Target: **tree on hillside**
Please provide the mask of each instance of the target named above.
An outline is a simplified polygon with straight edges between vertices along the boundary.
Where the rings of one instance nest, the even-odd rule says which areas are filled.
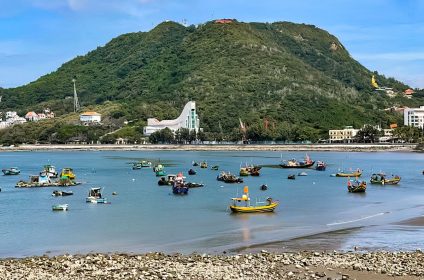
[[[149,142],[153,144],[162,143],[173,143],[175,138],[174,139],[174,134],[171,129],[170,129],[166,127],[166,128],[163,129],[155,132],[150,135],[149,138]]]

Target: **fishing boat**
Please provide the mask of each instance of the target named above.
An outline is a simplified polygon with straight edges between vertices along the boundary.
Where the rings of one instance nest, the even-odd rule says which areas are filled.
[[[174,174],[170,174],[165,177],[161,177],[159,181],[158,180],[158,185],[162,185],[160,186],[167,185],[173,185],[174,182],[176,177],[178,176]]]
[[[56,171],[56,167],[52,165],[44,165],[43,170],[42,172],[46,172],[50,178],[57,178],[58,176],[58,172]]]
[[[3,174],[7,176],[10,175],[18,175],[20,174],[20,170],[16,167],[10,167],[12,168],[2,169]]]
[[[134,170],[138,170],[142,168],[142,167],[141,163],[133,163],[132,169]]]
[[[99,187],[90,188],[90,189],[88,193],[88,197],[86,198],[86,202],[89,203],[100,203],[104,204],[108,203],[106,197],[105,199],[102,195],[102,188],[100,187]]]
[[[204,184],[192,182],[188,182],[184,184],[186,187],[191,188],[195,188],[204,187]]]
[[[315,162],[316,161],[311,160],[309,156],[306,153],[305,159],[302,161],[297,161],[296,159],[292,159],[287,161],[283,161],[280,165],[280,167],[285,168],[309,168],[313,166]]]
[[[73,195],[73,192],[71,191],[63,191],[55,190],[54,192],[53,190],[52,196],[66,196]]]
[[[371,184],[393,185],[397,184],[400,182],[401,178],[400,176],[396,175],[389,178],[383,173],[379,173],[375,174],[372,174],[370,181]]]
[[[349,192],[354,193],[365,192],[366,190],[367,185],[365,181],[361,181],[354,179],[356,180],[348,180],[347,187]]]
[[[338,173],[336,173],[336,177],[360,177],[362,175],[362,171],[359,169],[356,170],[356,171],[348,173],[342,171]]]
[[[138,163],[142,168],[146,168],[151,167],[152,163],[149,161],[143,160]]]
[[[200,164],[200,167],[203,168],[207,168],[208,166],[207,162],[206,161],[202,161]]]
[[[251,166],[253,167],[249,167],[248,169],[250,173],[251,176],[260,176],[260,171],[261,167],[259,166]]]
[[[71,168],[63,168],[60,174],[61,179],[62,178],[66,177],[70,179],[70,180],[74,180],[76,177],[74,173],[73,174],[73,169]]]
[[[166,174],[167,173],[163,170],[160,170],[155,172],[156,176],[156,177],[165,176]]]
[[[249,176],[250,174],[250,172],[246,169],[248,168],[240,168],[240,170],[239,175],[242,176]]]
[[[164,166],[163,165],[159,163],[160,164],[156,164],[153,168],[153,172],[163,171],[164,170]]]
[[[295,180],[295,174],[292,174],[288,175],[287,179],[294,180]]]
[[[264,184],[260,186],[260,190],[264,191],[268,189],[268,186],[265,184]]]
[[[309,175],[305,172],[302,172],[298,173],[298,176],[305,176]]]
[[[192,166],[199,166],[198,162],[192,161]]]
[[[173,184],[172,190],[173,194],[180,195],[187,195],[188,193],[189,187],[185,185],[184,180],[184,178],[181,172],[179,173],[178,173]]]
[[[188,172],[188,175],[196,175],[197,173],[194,169],[190,169]]]
[[[229,207],[233,213],[258,213],[273,212],[278,205],[279,205],[279,201],[275,201],[271,198],[267,198],[266,201],[262,202],[256,202],[255,205],[252,205],[251,202],[249,195],[248,186],[245,186],[244,188],[242,197],[232,198],[231,197],[232,203]]]
[[[217,180],[220,181],[222,181],[226,183],[243,183],[243,179],[234,175],[229,172],[225,172],[223,171],[217,176]]]
[[[53,205],[52,208],[53,211],[67,211],[68,209],[68,204],[55,204],[57,205]]]
[[[326,169],[326,163],[322,161],[317,161],[316,168],[314,168],[318,171],[325,171]]]
[[[215,165],[211,167],[211,170],[219,170],[219,166],[217,165]]]

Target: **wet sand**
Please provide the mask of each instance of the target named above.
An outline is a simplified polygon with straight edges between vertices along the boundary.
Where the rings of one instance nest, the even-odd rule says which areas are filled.
[[[415,226],[424,227],[424,216],[420,216],[422,217],[418,217],[410,219],[397,223],[397,225]]]

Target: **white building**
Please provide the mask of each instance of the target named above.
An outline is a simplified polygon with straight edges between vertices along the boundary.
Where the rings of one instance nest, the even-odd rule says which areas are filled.
[[[412,126],[422,128],[424,128],[424,106],[420,106],[420,108],[408,108],[404,110],[404,125],[408,126]]]
[[[30,112],[29,112],[25,115],[25,119],[28,121],[38,121],[39,119],[39,115],[36,113],[32,111]]]
[[[329,139],[330,143],[339,142],[345,142],[349,143],[353,141],[355,137],[359,130],[360,129],[355,129],[351,126],[346,126],[344,129],[340,130],[329,130]]]
[[[17,112],[13,111],[9,111],[7,112],[6,113],[6,119],[13,118],[17,117]]]
[[[194,101],[189,101],[184,107],[183,111],[177,119],[171,120],[164,120],[160,121],[155,118],[149,118],[147,121],[147,125],[144,129],[144,135],[148,136],[155,132],[165,128],[168,128],[174,131],[178,130],[180,128],[187,128],[190,130],[194,130],[198,132],[200,128],[199,123],[199,119],[196,112],[196,107]]]
[[[80,121],[86,123],[100,123],[101,121],[101,114],[100,114],[96,112],[88,111],[90,112],[85,112],[80,115]]]

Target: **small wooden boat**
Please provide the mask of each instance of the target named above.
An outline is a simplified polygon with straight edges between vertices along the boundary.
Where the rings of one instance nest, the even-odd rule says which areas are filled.
[[[352,180],[348,180],[348,182],[347,187],[349,192],[354,193],[364,192],[366,191],[367,183],[364,181]]]
[[[242,197],[238,198],[233,198],[231,199],[233,203],[229,206],[231,211],[234,213],[260,213],[273,212],[279,204],[278,200],[274,202],[272,198],[267,198],[265,202],[256,202],[255,205],[251,205],[247,186],[245,186],[244,189]]]
[[[187,182],[189,183],[185,183],[184,185],[189,188],[195,188],[204,187],[204,184],[192,182]]]
[[[66,196],[73,195],[73,192],[71,191],[63,191],[55,190],[54,192],[53,190],[52,196]]]
[[[163,165],[159,163],[160,164],[156,164],[153,168],[153,172],[163,171],[164,170],[164,166]]]
[[[142,168],[147,168],[151,167],[152,163],[149,161],[143,160],[138,163]]]
[[[292,159],[287,161],[283,161],[280,165],[280,167],[285,168],[309,168],[313,166],[315,162],[316,161],[311,160],[310,158],[306,153],[306,156],[304,160],[302,161],[297,161],[296,159]]]
[[[165,185],[173,185],[174,182],[176,177],[178,176],[174,174],[170,174],[165,177],[161,177],[159,181],[158,180],[158,185],[164,186]]]
[[[253,176],[260,176],[260,171],[261,167],[255,166],[251,168],[250,171],[250,175]]]
[[[250,172],[246,169],[248,168],[240,168],[240,170],[239,175],[242,176],[249,176],[250,174]]]
[[[73,174],[73,169],[71,168],[63,168],[60,174],[60,177],[63,178],[67,178],[71,180],[74,180],[76,177],[74,173]]]
[[[325,171],[326,169],[326,163],[325,163],[322,161],[317,161],[316,168],[314,168],[318,171]]]
[[[89,203],[98,203],[107,204],[108,202],[106,197],[105,199],[102,195],[102,188],[100,187],[96,187],[94,188],[90,188],[88,195],[87,199],[86,197],[86,202]]]
[[[199,166],[199,164],[197,162],[193,161],[192,162],[192,166]]]
[[[309,175],[305,172],[302,172],[298,173],[298,176],[305,176]]]
[[[260,186],[260,190],[264,191],[268,189],[268,186],[265,184],[264,184]]]
[[[196,175],[197,173],[195,170],[191,169],[188,171],[188,175]]]
[[[56,167],[52,165],[44,165],[43,169],[42,173],[43,172],[47,173],[50,178],[57,178],[58,176],[58,172],[56,171]]]
[[[371,184],[391,185],[394,185],[399,183],[401,179],[401,177],[396,175],[389,178],[386,175],[382,173],[378,173],[376,174],[372,174],[370,181]]]
[[[219,170],[219,166],[217,165],[215,165],[211,167],[211,170]]]
[[[228,172],[224,172],[224,171],[217,176],[217,180],[220,181],[224,181],[226,183],[243,183],[243,179],[232,174]]]
[[[208,166],[207,162],[206,161],[202,161],[200,164],[200,167],[203,168],[207,168]]]
[[[342,172],[336,173],[336,177],[360,177],[362,175],[362,171],[359,169],[356,170],[356,171],[348,173]]]
[[[68,209],[68,204],[55,204],[57,205],[53,205],[52,208],[53,211],[67,211]]]
[[[142,168],[142,165],[139,163],[134,163],[132,167],[133,170],[138,170]]]
[[[295,174],[290,174],[290,176],[289,174],[287,178],[291,180],[295,180]]]
[[[2,169],[3,174],[7,176],[12,175],[18,175],[20,174],[20,170],[16,167],[12,167],[7,169]]]

